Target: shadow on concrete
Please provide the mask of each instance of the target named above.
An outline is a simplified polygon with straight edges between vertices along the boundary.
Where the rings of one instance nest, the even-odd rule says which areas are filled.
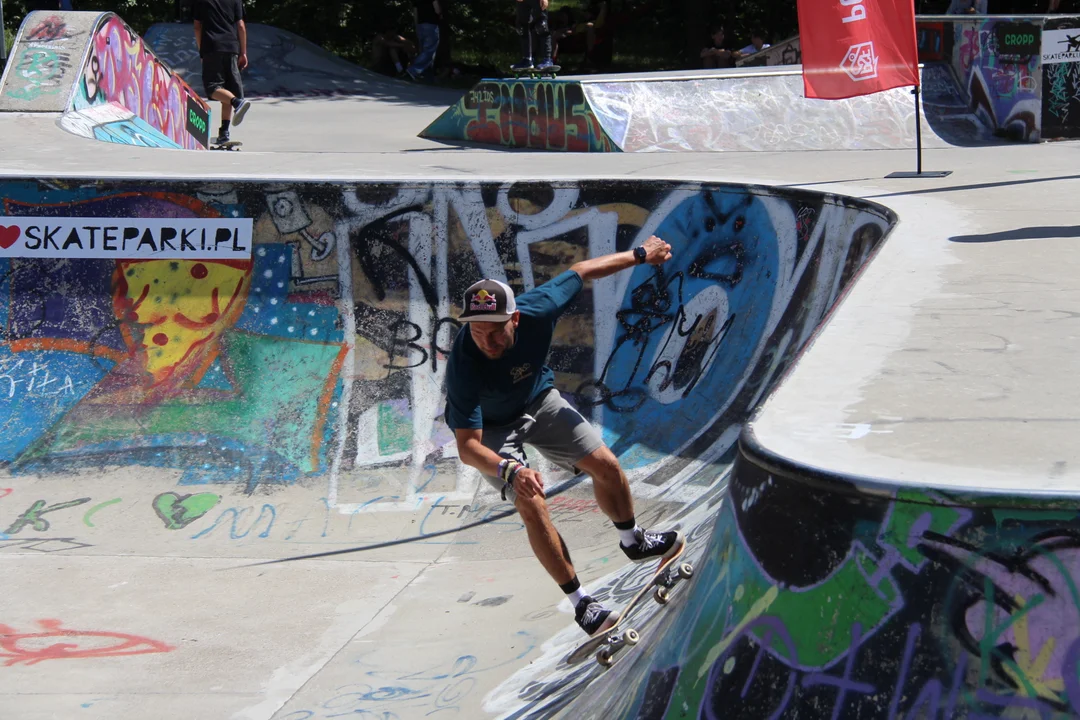
[[[1035,178],[1022,180],[967,184],[890,193],[862,196],[866,199],[879,199],[891,197],[910,196],[972,190],[1017,186],[1030,184],[1068,180],[1080,180],[1080,174]]]
[[[954,236],[949,238],[951,242],[966,243],[977,243],[996,242],[1012,240],[1023,240],[1055,238],[1080,237],[1080,226],[1044,226],[1040,227],[1029,227],[986,234]]]

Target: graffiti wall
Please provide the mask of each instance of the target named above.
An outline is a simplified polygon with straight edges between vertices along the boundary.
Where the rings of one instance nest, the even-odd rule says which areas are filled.
[[[675,258],[661,269],[645,267],[590,283],[571,307],[556,333],[550,359],[560,390],[598,423],[629,471],[643,473],[695,442],[734,441],[732,432],[806,339],[891,226],[892,216],[881,208],[822,194],[729,186],[637,181],[479,184],[162,184],[25,180],[2,183],[0,247],[11,247],[15,220],[53,218],[96,227],[112,218],[150,218],[188,224],[226,218],[249,218],[253,230],[249,259],[69,258],[55,241],[57,257],[3,257],[0,290],[0,397],[3,401],[0,459],[11,473],[45,473],[106,466],[177,468],[181,485],[232,484],[246,490],[318,478],[331,486],[361,467],[395,468],[396,499],[419,493],[435,472],[454,477],[460,464],[443,418],[445,358],[457,329],[458,297],[478,277],[496,277],[523,291],[537,286],[580,259],[628,249],[656,232],[675,246]],[[653,477],[651,492],[669,487]]]
[[[1043,84],[1042,107],[1043,136],[1049,139],[1080,137],[1080,18],[1067,18],[1047,19],[1042,34],[1042,78]]]
[[[1021,507],[1007,501],[964,501],[918,490],[896,491],[890,497],[862,494],[847,486],[826,488],[764,467],[740,454],[704,560],[678,622],[682,632],[668,632],[648,663],[634,669],[640,681],[636,695],[612,701],[623,707],[607,709],[620,717],[687,717],[687,707],[698,718],[940,718],[973,717],[1074,718],[1080,710],[1080,603],[1077,582],[1080,571],[1080,516],[1075,509],[1030,503]]]
[[[87,13],[82,14],[33,12],[26,17],[14,44],[0,84],[0,110],[16,112],[61,112],[65,110],[90,36],[94,28],[95,15]]]
[[[996,28],[999,24],[1011,22],[1007,18],[969,20],[952,24],[953,41],[951,65],[969,101],[970,106],[983,122],[997,134],[1014,140],[1037,141],[1041,138],[1041,58],[1038,52],[1022,55],[999,52]]]
[[[485,80],[478,84],[423,131],[420,136],[428,139],[459,140],[506,146],[557,151],[588,152],[610,152],[619,150],[607,136],[589,105],[581,83],[557,80],[521,80],[503,81]]]
[[[208,141],[209,106],[198,94],[157,57],[131,29],[117,15],[103,14],[91,40],[91,47],[73,96],[70,111],[83,112],[91,108],[108,104],[128,111],[141,121],[178,146],[187,149],[205,149]],[[128,144],[152,144],[138,141],[138,133],[113,132],[104,121],[94,129],[91,136],[97,139]],[[138,123],[129,123],[136,128]]]

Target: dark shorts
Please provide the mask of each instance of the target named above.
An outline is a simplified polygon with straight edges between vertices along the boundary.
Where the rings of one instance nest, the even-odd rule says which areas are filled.
[[[243,89],[238,62],[238,54],[209,52],[202,57],[202,71],[204,87],[208,98],[212,97],[213,93],[220,88],[224,88],[238,97],[243,97]]]
[[[484,446],[507,458],[513,458],[528,466],[524,445],[528,444],[535,448],[549,461],[559,467],[572,473],[576,473],[575,464],[604,445],[601,436],[593,426],[553,388],[534,400],[527,408],[523,416],[510,425],[483,428],[481,441]],[[504,483],[496,477],[483,475],[486,481],[497,490],[502,491]],[[505,499],[513,503],[516,496],[512,488],[507,488]]]

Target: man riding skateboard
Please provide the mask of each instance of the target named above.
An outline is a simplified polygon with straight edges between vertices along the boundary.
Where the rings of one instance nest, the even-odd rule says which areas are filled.
[[[534,71],[539,72],[547,72],[560,69],[553,64],[552,55],[553,50],[552,35],[548,20],[548,12],[549,0],[517,0],[516,30],[521,38],[522,60],[510,67],[512,72]],[[538,62],[533,63],[535,50]]]
[[[480,470],[485,479],[516,507],[524,523],[533,553],[574,605],[577,624],[590,636],[613,627],[619,616],[590,597],[577,578],[567,546],[553,524],[545,501],[544,484],[541,474],[528,467],[523,445],[529,443],[551,462],[571,472],[583,471],[592,478],[596,502],[618,531],[622,551],[634,562],[670,557],[680,550],[685,540],[678,531],[654,532],[637,525],[628,481],[615,456],[592,425],[554,388],[554,372],[545,365],[557,320],[578,295],[586,281],[605,277],[643,263],[659,266],[671,258],[671,246],[655,235],[633,250],[584,260],[542,285],[516,298],[511,288],[498,280],[486,279],[473,284],[465,291],[460,319],[466,326],[456,336],[448,361],[446,421],[455,434],[460,460]]]
[[[245,99],[240,72],[248,66],[245,14],[242,0],[195,0],[193,9],[195,40],[201,56],[204,87],[207,97],[221,103],[221,126],[218,136],[212,140],[212,144],[221,145],[230,142],[230,124],[240,125],[251,104]]]

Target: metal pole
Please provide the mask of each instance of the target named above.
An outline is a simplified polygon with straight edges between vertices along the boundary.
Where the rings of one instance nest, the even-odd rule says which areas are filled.
[[[920,85],[915,85],[913,91],[915,99],[916,132],[917,148],[917,174],[922,175],[922,153],[921,130],[920,95]]]
[[[0,64],[5,63],[7,58],[6,39],[6,35],[4,29],[3,6],[3,0],[0,0]]]

